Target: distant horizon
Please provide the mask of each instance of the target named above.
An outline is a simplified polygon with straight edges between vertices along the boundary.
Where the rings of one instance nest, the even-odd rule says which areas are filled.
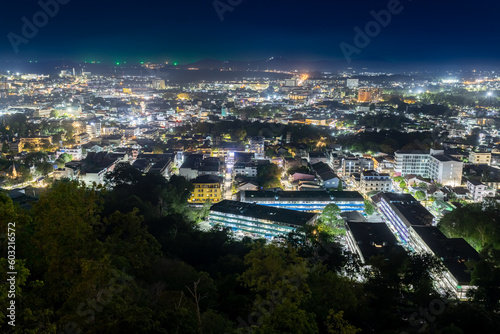
[[[175,61],[182,64],[208,59],[243,61],[261,60],[274,56],[295,60],[312,61],[322,60],[343,62],[347,66],[353,61],[376,59],[395,64],[471,64],[496,63],[500,49],[496,14],[500,8],[500,3],[488,3],[488,9],[469,3],[443,1],[436,3],[429,0],[356,0],[348,2],[334,2],[322,0],[313,0],[299,6],[275,0],[263,1],[228,1],[157,2],[145,0],[140,3],[61,0],[43,0],[18,3],[14,2],[6,3],[0,21],[0,60],[51,60],[64,58],[73,61],[101,58],[101,62],[130,61]]]

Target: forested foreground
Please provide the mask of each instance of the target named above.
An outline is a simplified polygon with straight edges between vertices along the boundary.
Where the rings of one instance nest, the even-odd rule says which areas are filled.
[[[185,204],[192,188],[184,178],[174,177],[168,182],[158,175],[143,176],[128,169],[118,169],[113,176],[114,190],[86,189],[74,182],[58,181],[28,210],[17,207],[5,194],[0,194],[0,217],[2,238],[1,281],[7,282],[7,224],[14,221],[17,265],[15,327],[8,325],[9,285],[4,283],[0,287],[1,333],[186,333],[209,334],[238,333],[444,333],[498,333],[500,326],[499,313],[498,263],[484,261],[475,265],[482,270],[474,270],[480,289],[470,302],[460,302],[440,296],[434,291],[427,269],[442,270],[437,260],[428,257],[388,255],[389,259],[373,258],[371,271],[362,270],[350,256],[343,254],[331,236],[315,228],[287,236],[282,245],[266,245],[263,241],[246,239],[234,241],[225,230],[200,231],[196,225],[206,214],[207,207],[197,212],[190,211]],[[362,283],[358,279],[361,274],[366,278]]]

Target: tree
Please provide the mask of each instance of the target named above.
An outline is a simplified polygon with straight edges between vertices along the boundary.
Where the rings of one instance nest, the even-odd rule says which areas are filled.
[[[134,186],[138,184],[142,175],[140,171],[127,163],[121,163],[116,166],[112,172],[105,175],[105,181],[109,186],[113,187],[125,185],[130,185]]]
[[[425,199],[426,197],[426,195],[424,191],[420,190],[419,190],[415,192],[415,199],[418,199],[416,200],[421,201]]]
[[[401,181],[399,185],[399,186],[401,189],[405,189],[406,187],[406,182],[405,181]]]
[[[93,190],[89,190],[75,182],[57,182],[50,190],[42,195],[34,207],[34,230],[33,241],[40,251],[44,261],[39,265],[46,266],[45,280],[47,284],[47,296],[57,302],[62,302],[67,296],[70,286],[57,283],[64,281],[70,282],[76,279],[81,271],[82,260],[91,258],[102,251],[101,243],[96,239],[96,228],[100,225],[98,215],[100,211],[98,196]]]
[[[335,312],[334,310],[330,310],[327,320],[327,328],[329,334],[355,334],[362,331],[351,324],[345,320],[343,318],[344,311]]]
[[[418,187],[426,189],[428,189],[428,184],[424,182],[422,182],[418,184]]]
[[[285,301],[293,303],[300,303],[306,299],[310,293],[309,287],[306,283],[309,271],[307,263],[303,258],[299,256],[296,249],[289,247],[282,247],[274,244],[264,245],[256,245],[245,257],[244,263],[248,268],[241,276],[241,281],[248,287],[257,294],[257,303],[266,300],[274,304],[278,304]]]
[[[58,118],[60,115],[58,111],[56,110],[51,110],[50,115],[51,118]]]
[[[232,140],[243,142],[247,136],[247,131],[244,129],[240,128],[235,131],[234,139]]]
[[[245,257],[245,265],[249,267],[241,276],[241,281],[258,295],[253,306],[261,314],[260,325],[252,326],[253,333],[270,333],[274,334],[283,333],[317,333],[318,329],[314,319],[314,315],[300,308],[300,304],[309,297],[310,292],[307,280],[309,270],[306,260],[299,256],[295,248],[285,247],[271,244],[264,246],[260,245],[256,246]]]
[[[116,267],[123,268],[132,268],[136,274],[145,267],[149,267],[157,259],[160,254],[160,245],[152,235],[148,233],[147,229],[143,224],[143,217],[138,215],[138,208],[126,214],[117,211],[109,217],[103,219],[103,226],[104,232],[101,238],[102,242],[107,254],[111,254],[111,261],[115,263]]]
[[[73,156],[67,153],[64,153],[59,156],[59,157],[56,161],[56,162],[59,166],[63,166],[67,163],[73,160]]]
[[[374,207],[370,200],[366,200],[364,201],[365,209],[366,214],[371,215],[375,212],[375,208]]]
[[[281,187],[281,183],[280,181],[282,170],[275,164],[268,164],[264,165],[259,165],[257,171],[257,181],[259,185],[265,189],[276,187]]]
[[[498,310],[500,307],[500,250],[492,248],[490,245],[482,250],[480,260],[472,262],[468,265],[472,268],[471,280],[471,284],[477,287],[469,293],[475,301],[484,305],[489,310]]]
[[[321,233],[324,233],[328,241],[334,241],[336,236],[345,234],[344,221],[340,216],[341,211],[339,207],[335,204],[331,203],[326,206],[325,207],[316,225],[317,231]]]
[[[339,216],[341,212],[341,210],[336,204],[332,203],[326,205],[322,212],[321,217],[322,220],[328,223],[330,223],[335,224],[339,222]]]
[[[463,238],[478,251],[489,245],[496,249],[500,249],[500,205],[496,203],[489,205],[482,203],[472,203],[456,209],[444,215],[438,225],[441,231],[450,238]]]
[[[339,180],[338,187],[337,186],[337,191],[343,191],[343,181],[341,180]]]
[[[394,177],[393,180],[396,182],[400,183],[405,181],[405,178],[401,176],[396,176],[398,177]]]
[[[49,173],[53,172],[54,168],[52,164],[48,162],[44,162],[40,164],[39,164],[37,168],[37,171],[44,176],[48,175]]]

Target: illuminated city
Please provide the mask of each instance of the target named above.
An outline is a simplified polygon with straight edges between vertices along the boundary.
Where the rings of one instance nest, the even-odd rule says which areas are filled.
[[[486,9],[458,3],[452,5],[391,0],[374,2],[289,4],[217,0],[204,3],[108,3],[44,0],[24,5],[12,3],[0,27],[5,36],[0,54],[0,213],[1,331],[7,333],[301,333],[463,333],[500,333],[500,66],[494,14],[499,5]],[[467,15],[471,20],[467,27],[448,28]]]

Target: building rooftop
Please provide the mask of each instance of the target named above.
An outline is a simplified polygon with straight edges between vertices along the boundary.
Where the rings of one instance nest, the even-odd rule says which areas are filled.
[[[436,227],[430,227],[412,226],[413,229],[432,251],[436,256],[442,259],[446,267],[459,283],[468,284],[470,281],[470,274],[465,262],[472,260],[479,260],[479,255],[472,246],[470,246],[463,238],[448,238]]]
[[[483,183],[481,181],[473,179],[466,180],[468,181],[466,182],[470,183],[475,186],[482,185]]]
[[[351,233],[357,246],[361,252],[362,256],[365,261],[374,256],[378,256],[380,255],[385,256],[390,253],[405,253],[404,248],[398,244],[397,240],[389,228],[385,223],[350,222],[346,222],[346,227]]]
[[[239,202],[237,201],[224,200],[213,205],[210,210],[212,211],[241,216],[249,217],[257,219],[268,220],[274,222],[298,227],[305,225],[315,218],[316,214],[291,210],[259,205],[252,203]]]
[[[460,162],[460,161],[456,159],[449,156],[443,155],[432,155],[432,157],[442,162]]]
[[[222,183],[222,178],[218,176],[214,175],[201,175],[191,181],[194,184],[203,184]]]
[[[322,202],[341,201],[353,201],[360,202],[364,200],[361,194],[355,191],[335,191],[329,192],[325,190],[309,191],[264,191],[248,191],[242,192],[241,196],[242,200],[250,202],[253,201],[275,201],[275,200],[283,202],[312,201]]]
[[[396,155],[401,154],[405,154],[422,155],[429,155],[430,153],[430,151],[426,150],[402,150],[400,151],[396,151],[395,153]]]
[[[433,219],[433,215],[424,207],[419,203],[399,203],[395,202],[389,204],[396,214],[403,222],[407,227],[414,226],[414,225],[421,226],[427,226],[432,225]]]
[[[381,195],[381,199],[385,199],[386,202],[391,203],[415,203],[418,201],[410,194],[403,194],[390,192],[386,192]]]

